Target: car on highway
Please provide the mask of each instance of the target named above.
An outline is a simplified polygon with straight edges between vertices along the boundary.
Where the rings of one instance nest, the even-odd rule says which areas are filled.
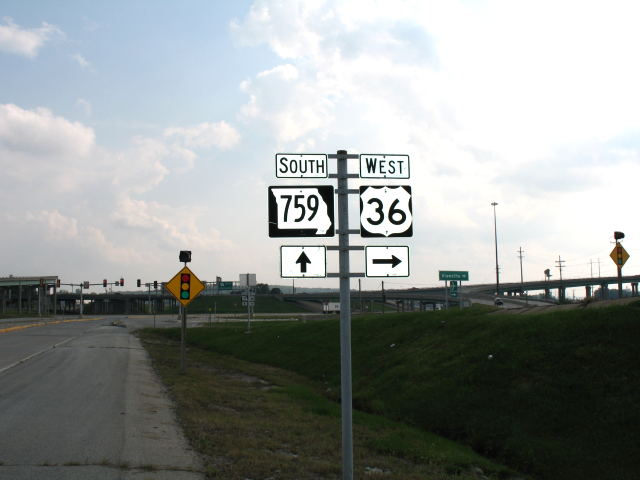
[[[497,297],[494,300],[494,305],[499,306],[503,306],[504,303],[502,299]]]

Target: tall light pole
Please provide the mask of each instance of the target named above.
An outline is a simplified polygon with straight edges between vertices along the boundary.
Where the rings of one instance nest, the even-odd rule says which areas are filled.
[[[499,203],[492,202],[494,217],[494,231],[495,253],[495,257],[496,279],[496,295],[499,295],[499,273],[498,258],[497,235],[496,207]]]

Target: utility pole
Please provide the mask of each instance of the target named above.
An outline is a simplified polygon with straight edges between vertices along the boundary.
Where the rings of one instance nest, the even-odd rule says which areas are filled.
[[[496,207],[499,204],[496,202],[492,202],[494,217],[494,233],[495,253],[495,257],[496,279],[496,295],[500,295],[499,288],[499,271],[498,258],[497,235]]]
[[[520,266],[521,286],[521,294],[525,295],[526,302],[528,305],[528,295],[526,295],[524,291],[523,278],[523,264],[522,262],[524,250],[523,252],[522,247],[519,247],[519,251],[518,249],[519,254]]]
[[[563,264],[567,262],[562,260],[561,259],[560,255],[559,254],[558,260],[555,262],[557,267],[559,268],[559,276],[561,284],[558,288],[558,299],[561,304],[565,299],[565,290],[562,284],[562,272]]]
[[[385,312],[385,303],[386,303],[384,287],[384,281],[382,281],[382,314],[386,313]]]
[[[559,269],[559,273],[560,281],[562,281],[562,272],[563,264],[567,262],[562,260],[561,259],[560,254],[557,261],[555,261],[556,265]]]
[[[590,261],[590,278],[593,278],[593,262],[591,258]]]

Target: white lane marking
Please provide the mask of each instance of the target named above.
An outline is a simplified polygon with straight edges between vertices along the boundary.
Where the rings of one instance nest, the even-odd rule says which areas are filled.
[[[9,365],[5,367],[0,368],[0,374],[33,358],[52,349],[53,349],[74,339],[74,337],[70,337],[66,339],[42,350],[32,354]]]

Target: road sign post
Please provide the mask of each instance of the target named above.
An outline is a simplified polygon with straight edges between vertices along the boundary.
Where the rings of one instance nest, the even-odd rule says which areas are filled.
[[[186,327],[187,317],[186,306],[194,299],[205,289],[204,285],[186,265],[185,261],[185,266],[168,282],[165,284],[165,288],[172,294],[181,305],[180,315],[181,319],[181,350],[180,371],[183,375],[186,370]]]
[[[622,287],[622,268],[630,256],[618,240],[616,244],[610,255],[610,256],[616,265],[617,269],[619,298],[621,298],[623,290]],[[622,234],[622,239],[624,236]]]
[[[443,271],[439,270],[439,280],[444,281],[445,283],[445,308],[448,308],[448,297],[451,296],[452,298],[457,297],[458,299],[459,308],[462,308],[462,281],[469,281],[469,271]]]
[[[341,393],[343,464],[343,480],[351,480],[353,476],[353,449],[352,426],[352,398],[351,331],[350,280],[349,235],[348,194],[348,155],[346,150],[339,150],[337,154],[339,247],[340,321],[341,365]]]
[[[367,276],[378,277],[409,276],[409,252],[407,246],[372,247],[350,246],[349,235],[356,234],[367,237],[412,236],[413,222],[410,186],[366,186],[350,190],[348,186],[348,178],[400,179],[409,178],[409,155],[366,154],[360,155],[348,154],[346,150],[340,150],[335,154],[276,154],[276,178],[337,178],[337,189],[326,185],[313,186],[269,187],[269,237],[331,237],[338,233],[338,245],[322,246],[281,246],[281,278],[338,277],[340,289],[341,410],[342,414],[342,480],[353,480],[352,385],[350,278]],[[349,194],[360,194],[360,230],[349,230]],[[350,268],[350,250],[366,250],[366,273],[351,273]],[[339,273],[326,273],[326,250],[336,250],[339,254]],[[360,159],[360,174],[348,174],[348,159]],[[328,174],[327,159],[337,159],[337,174]],[[337,196],[337,229],[334,224],[334,192]],[[384,281],[383,283],[383,314],[384,310]]]

